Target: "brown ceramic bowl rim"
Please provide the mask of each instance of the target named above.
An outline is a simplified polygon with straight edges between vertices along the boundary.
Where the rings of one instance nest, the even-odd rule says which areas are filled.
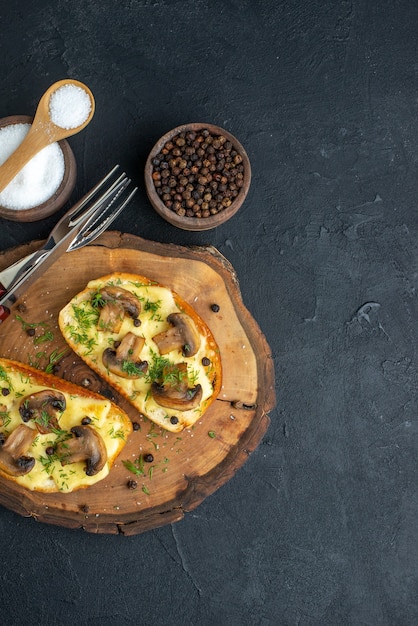
[[[251,180],[251,168],[249,158],[244,148],[236,137],[226,130],[221,127],[208,123],[188,123],[176,127],[165,134],[156,142],[147,159],[145,167],[145,182],[147,194],[150,201],[155,210],[167,221],[173,225],[184,230],[195,231],[209,230],[229,220],[239,209],[242,205],[247,195]],[[244,185],[240,190],[238,195],[229,207],[214,215],[206,218],[180,216],[166,207],[158,195],[155,188],[152,178],[152,173],[153,169],[152,160],[160,151],[165,143],[182,132],[203,130],[208,129],[211,134],[221,134],[227,138],[242,157],[244,168]]]
[[[68,200],[74,188],[76,180],[76,163],[75,158],[69,143],[65,140],[60,140],[58,143],[62,151],[64,159],[64,175],[60,185],[54,194],[47,200],[43,203],[34,207],[26,209],[11,209],[0,205],[0,217],[13,221],[24,222],[31,222],[40,220],[50,216],[59,210]],[[15,124],[22,124],[32,123],[34,117],[22,115],[16,115],[5,117],[0,119],[0,128]]]

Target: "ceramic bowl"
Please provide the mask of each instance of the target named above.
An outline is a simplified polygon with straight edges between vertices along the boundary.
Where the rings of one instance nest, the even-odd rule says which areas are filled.
[[[168,222],[179,228],[190,231],[202,231],[214,228],[225,222],[235,215],[244,202],[249,189],[251,178],[251,170],[249,158],[244,148],[234,136],[224,129],[214,125],[205,123],[191,123],[176,127],[161,137],[155,144],[148,157],[145,168],[145,184],[148,197],[156,212]],[[159,166],[155,164],[155,160],[167,144],[171,145],[183,133],[187,136],[189,132],[198,134],[205,130],[208,131],[212,138],[223,137],[232,144],[232,149],[236,151],[241,159],[240,165],[243,170],[242,186],[238,190],[238,196],[230,198],[232,201],[230,205],[207,217],[200,217],[184,215],[180,215],[172,208],[167,207],[161,196],[157,191],[153,176],[158,176],[157,172]],[[186,208],[183,203],[182,207],[176,207],[183,212]],[[222,148],[218,148],[215,153],[219,152]],[[191,168],[186,165],[186,170]],[[196,185],[197,181],[191,184]],[[173,181],[176,176],[172,176]]]
[[[62,151],[64,159],[64,173],[62,181],[55,193],[46,201],[36,206],[26,209],[14,209],[6,207],[0,205],[0,217],[13,221],[22,222],[34,222],[45,218],[57,212],[68,200],[74,188],[76,180],[76,163],[74,155],[69,144],[65,139],[58,142]],[[0,119],[0,128],[13,124],[27,124],[32,122],[33,118],[29,116],[18,115],[7,117]]]

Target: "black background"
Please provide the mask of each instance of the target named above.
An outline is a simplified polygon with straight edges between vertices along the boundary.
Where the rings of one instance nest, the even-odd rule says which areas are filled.
[[[37,624],[48,626],[153,626],[169,624],[215,626],[412,625],[418,623],[417,592],[417,440],[418,228],[417,205],[418,6],[414,0],[266,0],[239,0],[26,1],[0,3],[0,115],[33,114],[40,96],[53,82],[68,76],[85,82],[95,94],[97,112],[88,128],[69,140],[79,165],[73,202],[118,162],[140,187],[136,197],[113,227],[155,241],[187,245],[212,244],[229,259],[238,274],[243,300],[265,334],[273,352],[277,383],[277,407],[270,413],[271,425],[260,446],[233,478],[181,522],[133,537],[94,535],[43,524],[0,510],[0,550],[1,556],[0,621],[7,626]],[[189,121],[211,122],[229,130],[243,143],[251,159],[253,178],[248,198],[239,213],[224,225],[204,233],[183,232],[162,221],[148,204],[143,181],[143,166],[154,141],[171,128]],[[28,225],[0,220],[0,249],[45,237],[58,216]]]

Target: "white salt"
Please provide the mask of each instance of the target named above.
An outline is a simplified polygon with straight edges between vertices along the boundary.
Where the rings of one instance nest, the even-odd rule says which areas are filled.
[[[50,118],[53,123],[58,126],[65,129],[72,129],[77,127],[84,123],[87,119],[91,110],[91,103],[90,98],[86,91],[80,87],[72,84],[67,84],[58,88],[51,96],[49,103],[49,108]]]
[[[0,205],[9,209],[29,209],[44,203],[57,191],[63,179],[65,169],[64,156],[58,143],[53,143],[39,151],[20,171],[0,194]],[[20,144],[30,129],[30,124],[11,124],[0,129],[0,166],[4,163]]]

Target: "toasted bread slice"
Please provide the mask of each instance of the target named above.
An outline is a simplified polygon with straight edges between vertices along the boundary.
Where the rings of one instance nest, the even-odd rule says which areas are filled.
[[[100,395],[57,377],[16,361],[0,358],[0,474],[32,491],[67,493],[93,485],[107,476],[115,460],[125,445],[132,430],[131,420],[118,406]]]
[[[196,423],[219,394],[222,376],[219,349],[209,328],[193,308],[172,290],[143,276],[126,273],[113,273],[89,282],[86,288],[78,294],[59,312],[59,324],[62,334],[75,353],[131,403],[139,412],[166,430],[178,432]]]

